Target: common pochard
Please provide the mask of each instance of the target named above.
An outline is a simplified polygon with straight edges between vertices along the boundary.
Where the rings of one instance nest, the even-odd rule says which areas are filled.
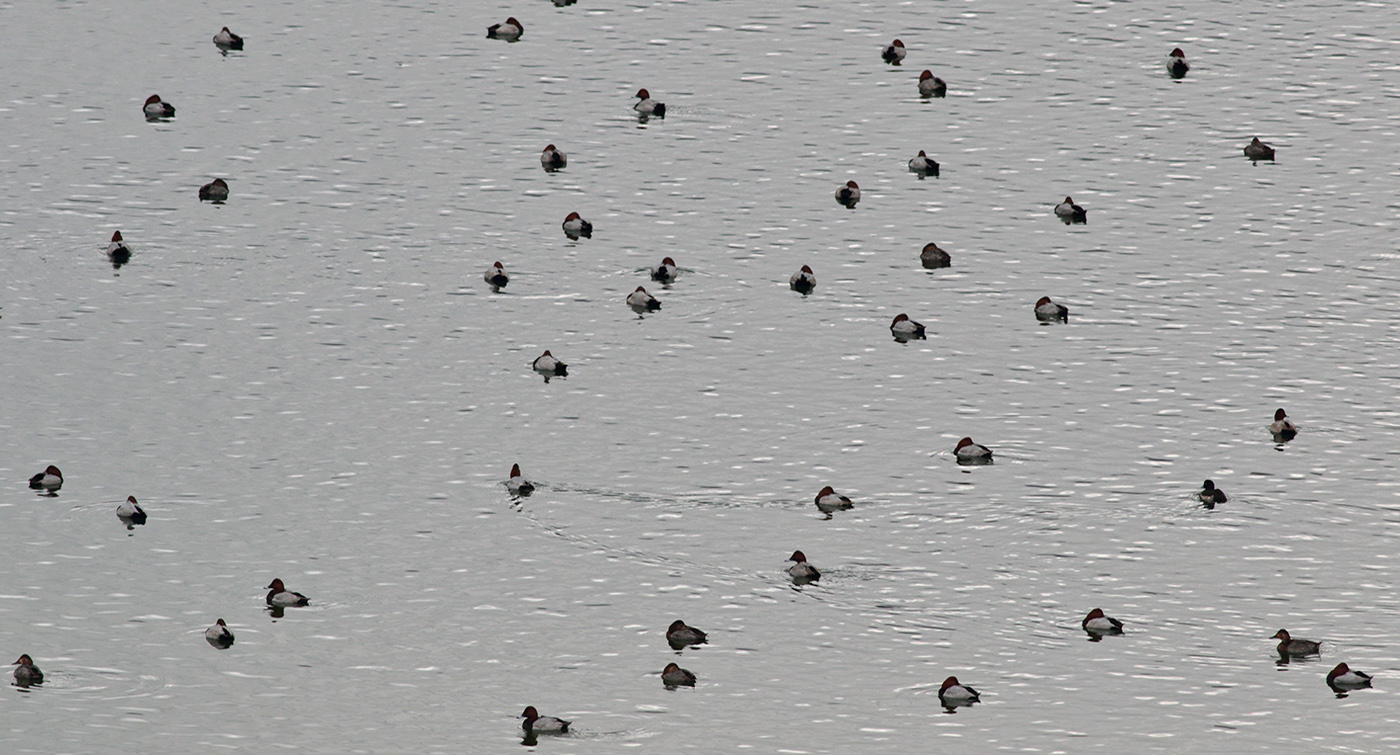
[[[209,644],[219,649],[228,649],[234,642],[234,635],[228,628],[224,620],[220,617],[213,626],[208,627],[204,635]]]
[[[1371,687],[1372,675],[1350,669],[1346,663],[1340,663],[1327,674],[1327,683],[1335,689],[1351,689]]]
[[[535,486],[522,476],[520,468],[518,464],[513,464],[506,484],[509,492],[514,495],[521,496],[527,496],[534,492]]]
[[[168,103],[162,101],[159,95],[153,94],[144,102],[143,111],[148,120],[152,120],[173,117],[175,114],[175,108]]]
[[[939,177],[939,164],[931,158],[929,158],[924,150],[920,150],[917,156],[909,160],[908,165],[908,169],[922,177],[932,175],[930,176]]]
[[[275,607],[301,607],[309,605],[309,598],[299,593],[287,590],[281,579],[277,577],[268,586],[269,592],[266,597],[267,605]]]
[[[1116,619],[1106,616],[1100,608],[1095,608],[1086,615],[1081,624],[1084,631],[1093,634],[1121,634],[1123,629],[1123,623]]]
[[[483,279],[492,287],[493,291],[498,291],[509,283],[509,277],[505,271],[501,262],[497,261],[483,273]]]
[[[115,231],[112,236],[106,252],[110,263],[112,264],[114,269],[118,269],[129,262],[132,255],[131,251],[125,244],[122,235],[120,231]]]
[[[835,198],[837,202],[848,208],[854,208],[860,199],[861,193],[858,184],[853,180],[847,182],[835,192]]]
[[[1076,223],[1084,224],[1087,223],[1087,211],[1082,207],[1074,203],[1071,196],[1066,196],[1063,202],[1055,206],[1054,210],[1054,214],[1067,224]]]
[[[1290,441],[1296,437],[1297,433],[1297,427],[1287,416],[1284,408],[1278,408],[1275,413],[1274,418],[1274,422],[1269,426],[1269,430],[1276,441],[1285,442]]]
[[[523,730],[528,733],[560,733],[567,732],[571,722],[550,716],[540,716],[538,712],[534,706],[527,706],[519,718],[525,719],[522,724]]]
[[[500,39],[511,42],[518,40],[523,33],[523,24],[513,17],[509,17],[505,22],[489,26],[487,32],[487,38]]]
[[[548,375],[563,376],[567,376],[567,365],[553,357],[550,351],[546,350],[543,354],[535,359],[532,364],[532,368],[536,371]]]
[[[793,274],[790,278],[790,288],[804,295],[810,294],[815,289],[816,283],[816,279],[811,267],[807,265],[803,265],[800,270]]]
[[[955,676],[949,676],[943,683],[939,691],[940,702],[947,707],[953,707],[975,703],[980,701],[980,695],[974,688],[961,684]]]
[[[947,87],[946,82],[940,78],[933,75],[930,70],[926,70],[921,73],[918,84],[918,90],[921,95],[926,98],[930,97],[941,98],[946,97]]]
[[[853,508],[853,502],[847,497],[843,495],[837,494],[831,486],[826,486],[815,496],[815,503],[819,510],[826,512],[830,512],[840,510],[847,510]]]
[[[788,561],[796,562],[786,571],[797,583],[813,582],[819,580],[822,574],[808,562],[803,551],[797,550],[789,557]]]
[[[664,257],[660,264],[651,269],[650,276],[652,280],[667,284],[674,282],[678,276],[678,268],[674,260],[670,257]]]
[[[32,476],[29,480],[29,486],[31,489],[42,490],[51,493],[61,488],[63,483],[63,476],[59,468],[53,465],[49,465],[44,472],[38,473]]]
[[[1180,79],[1184,77],[1191,67],[1186,61],[1184,53],[1180,47],[1172,49],[1167,62],[1167,69],[1170,75],[1174,79]]]
[[[1052,301],[1047,295],[1039,299],[1035,305],[1034,311],[1037,318],[1044,321],[1067,321],[1069,312],[1068,308]]]
[[[924,325],[910,319],[907,314],[901,313],[892,320],[890,327],[891,332],[896,339],[902,342],[906,342],[911,339],[926,339],[926,333]]]
[[[993,458],[993,452],[988,448],[972,441],[971,437],[963,437],[956,445],[954,451],[956,459],[964,462],[989,461]]]
[[[593,231],[593,224],[582,218],[578,212],[570,212],[566,217],[562,224],[563,230],[568,237],[573,240],[577,240],[581,237],[590,239]]]
[[[634,96],[640,100],[633,105],[633,110],[642,115],[652,115],[661,118],[665,118],[666,108],[665,104],[656,101],[652,99],[647,89],[641,88]]]
[[[225,26],[213,38],[214,44],[224,50],[244,50],[244,41],[242,37],[230,31],[229,27]]]
[[[883,61],[891,65],[900,65],[901,61],[905,58],[907,53],[904,43],[900,39],[895,39],[892,43],[883,48],[881,56]]]
[[[122,522],[126,524],[129,528],[133,525],[145,525],[147,521],[147,514],[139,505],[134,496],[128,496],[125,502],[119,505],[116,511],[116,514]]]
[[[540,161],[543,168],[548,172],[557,171],[567,166],[567,156],[561,151],[557,149],[554,144],[549,144],[544,149],[540,156]]]

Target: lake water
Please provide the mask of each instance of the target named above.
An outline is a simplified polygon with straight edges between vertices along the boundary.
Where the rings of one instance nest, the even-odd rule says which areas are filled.
[[[1400,750],[1400,598],[1400,280],[1397,257],[1400,18],[1387,3],[994,3],[545,2],[491,3],[8,3],[0,104],[0,233],[5,238],[0,517],[8,536],[0,577],[0,661],[28,652],[48,676],[40,688],[5,687],[0,738],[6,752],[505,752],[519,747],[524,706],[574,721],[569,735],[539,739],[538,752],[1380,752]],[[1324,643],[1321,657],[1280,665],[1269,638],[1279,627]],[[1377,676],[1374,688],[1338,697],[1323,676],[1339,661]],[[949,674],[982,691],[982,703],[945,713],[936,693]],[[1126,622],[1126,634],[1090,643],[1078,623],[1095,606]],[[262,599],[275,576],[313,601],[274,619]],[[708,645],[672,652],[662,632],[677,617],[711,633]],[[996,450],[994,465],[959,467],[951,448],[965,434]],[[23,481],[52,462],[66,475],[56,499],[37,495]],[[825,578],[794,587],[783,559],[800,547]],[[902,311],[927,325],[928,340],[895,343],[887,326]],[[1038,324],[1031,305],[1044,294],[1070,307],[1068,324]],[[1280,406],[1301,425],[1296,441],[1275,445],[1266,428]],[[700,677],[695,689],[664,690],[659,671],[674,660]],[[914,84],[925,67],[949,82],[946,99],[920,100]],[[1051,211],[1068,194],[1088,210],[1088,225],[1063,226]],[[519,43],[485,39],[484,28],[513,15],[526,27]],[[856,501],[827,519],[812,499],[827,484]],[[641,86],[669,109],[643,124],[629,108]],[[247,39],[246,51],[221,55],[209,39],[225,23]],[[528,367],[547,348],[570,368],[547,384]],[[513,501],[502,482],[517,461],[539,490]],[[146,123],[140,105],[153,92],[178,108],[173,120]],[[942,164],[941,178],[917,179],[904,165],[922,148]],[[134,494],[151,520],[129,532],[113,512]],[[674,285],[652,284],[645,271],[669,254],[683,270]],[[1251,164],[1240,151],[1256,135],[1279,150],[1276,163]],[[571,210],[594,222],[593,238],[570,241],[559,226]],[[928,241],[951,252],[952,268],[925,271],[917,256]],[[227,204],[200,203],[196,188],[218,176],[232,187]],[[622,300],[642,284],[664,305],[639,317]],[[1166,52],[1180,45],[1194,68],[1179,82],[1166,76]],[[115,272],[103,252],[120,229],[134,257]],[[201,633],[222,616],[238,640],[215,651]],[[544,173],[537,156],[551,142],[570,156],[565,171]],[[1231,497],[1209,511],[1194,496],[1207,477]],[[900,68],[882,64],[879,50],[897,36],[910,52]],[[786,283],[806,263],[819,283],[805,298]],[[494,294],[481,274],[499,259],[513,278]],[[848,179],[864,191],[853,211],[832,201]]]

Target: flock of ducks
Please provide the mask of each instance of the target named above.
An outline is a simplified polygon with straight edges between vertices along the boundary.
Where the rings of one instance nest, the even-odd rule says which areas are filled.
[[[567,733],[572,722],[542,714],[529,705],[520,716],[527,741],[538,733]],[[950,709],[980,702],[980,692],[949,675],[938,690],[939,701]],[[266,606],[278,617],[283,609],[310,605],[306,595],[289,590],[279,577],[267,585]],[[1320,642],[1294,638],[1282,628],[1271,638],[1280,640],[1277,651],[1282,661],[1321,654]],[[1124,623],[1094,607],[1080,623],[1093,641],[1124,632]],[[1370,686],[1372,677],[1340,663],[1327,674],[1326,683],[1338,692]],[[708,642],[706,633],[676,619],[665,632],[668,643],[675,650]],[[822,574],[799,549],[788,558],[787,574],[797,586],[819,581]],[[991,464],[993,451],[965,436],[952,449],[959,464]],[[43,674],[27,653],[13,663],[15,684],[24,688],[43,683]],[[926,328],[902,312],[888,326],[896,341],[926,338]],[[64,480],[59,467],[52,465],[29,479],[29,487],[55,497]],[[816,507],[825,514],[853,508],[853,501],[826,485],[815,497]],[[1069,309],[1045,295],[1034,304],[1034,315],[1044,322],[1068,322]],[[667,688],[696,685],[697,675],[673,662],[664,667],[660,677]],[[667,106],[652,99],[648,89],[638,89],[633,109],[642,117],[665,118]],[[1053,209],[1054,215],[1067,224],[1087,224],[1087,211],[1068,196]],[[487,37],[512,42],[519,40],[525,29],[520,21],[513,17],[487,28]],[[117,517],[129,528],[147,523],[147,516],[132,495],[116,509]],[[627,305],[642,313],[660,311],[662,303],[640,285],[626,297]],[[567,375],[567,365],[546,350],[531,366],[548,381],[550,377]],[[144,103],[143,112],[150,121],[173,119],[176,108],[153,93]],[[220,649],[232,647],[235,637],[221,617],[204,632],[209,644]],[[1280,407],[1269,429],[1276,442],[1288,442],[1297,436],[1297,428]],[[563,220],[562,228],[569,239],[591,238],[593,225],[573,211]],[[918,78],[918,92],[925,97],[945,97],[948,84],[925,69]],[[106,256],[116,269],[129,262],[131,254],[119,230],[112,235]],[[816,277],[810,266],[805,265],[790,277],[790,289],[806,296],[816,289]],[[921,178],[939,175],[939,164],[922,150],[908,162],[909,170]],[[229,198],[229,184],[218,178],[198,189],[200,201],[223,202]],[[919,255],[924,268],[951,266],[950,254],[930,242]],[[567,167],[567,156],[552,143],[540,153],[540,165],[550,173]],[[535,489],[515,464],[505,484],[511,496],[529,496]],[[649,271],[652,280],[668,284],[675,280],[679,271],[673,258],[667,257]],[[244,39],[224,26],[212,41],[223,52],[244,49]],[[835,200],[853,210],[861,198],[860,186],[853,180],[835,190]],[[1167,71],[1172,78],[1181,79],[1191,69],[1182,50],[1176,47],[1168,56]],[[897,39],[880,51],[883,62],[899,67],[908,55],[903,42]],[[1275,151],[1256,137],[1243,149],[1247,159],[1274,161]],[[510,278],[498,260],[482,276],[494,292],[506,287]],[[1229,500],[1208,478],[1197,496],[1210,509]]]

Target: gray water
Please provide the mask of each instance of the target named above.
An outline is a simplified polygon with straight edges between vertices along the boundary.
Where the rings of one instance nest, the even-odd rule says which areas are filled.
[[[47,681],[0,695],[0,741],[7,752],[501,752],[519,748],[523,706],[575,721],[568,736],[540,738],[538,751],[599,752],[1376,752],[1400,750],[1397,528],[1400,523],[1400,287],[1396,267],[1399,18],[1386,3],[987,3],[526,3],[26,3],[1,6],[0,235],[5,240],[0,514],[8,539],[0,569],[0,653],[33,655]],[[1320,658],[1279,665],[1269,636],[1282,627],[1325,644]],[[263,608],[264,587],[275,576],[313,600],[276,620]],[[1339,661],[1377,676],[1374,689],[1336,696],[1323,676]],[[944,713],[937,687],[950,674],[983,692],[981,704]],[[1078,622],[1094,606],[1126,622],[1126,634],[1089,643]],[[710,632],[710,644],[674,653],[662,633],[676,617]],[[960,467],[950,451],[964,434],[996,450],[992,466]],[[794,587],[782,560],[799,547],[825,575],[819,584]],[[37,496],[23,481],[52,462],[66,475],[57,498]],[[928,325],[928,340],[896,344],[887,325],[901,311]],[[639,86],[669,106],[666,118],[640,123],[629,107]],[[1037,324],[1030,307],[1043,294],[1071,307],[1069,324]],[[1275,445],[1265,429],[1280,405],[1301,425],[1297,440]],[[665,691],[658,674],[673,659],[699,676],[697,688]],[[811,500],[828,483],[857,504],[826,519]],[[518,44],[485,39],[484,28],[513,14],[526,26]],[[920,100],[914,82],[925,67],[949,82],[947,99]],[[641,318],[622,301],[639,284],[656,293],[664,309]],[[1088,210],[1088,225],[1064,226],[1050,212],[1067,193]],[[103,254],[112,231],[121,229],[135,256],[115,272]],[[546,384],[528,365],[547,348],[571,368]],[[178,108],[174,120],[147,124],[140,105],[153,92]],[[513,501],[502,482],[516,461],[540,489]],[[221,56],[209,39],[225,23],[247,39],[247,50]],[[921,148],[943,164],[941,178],[917,179],[904,165]],[[644,271],[669,254],[684,270],[675,285],[652,284]],[[231,650],[210,648],[201,632],[221,616],[238,636]],[[595,223],[593,238],[570,242],[558,225],[573,210]],[[951,269],[922,270],[917,253],[930,240],[952,253]],[[199,203],[196,188],[219,175],[233,190],[226,205]],[[1279,149],[1277,163],[1251,164],[1240,151],[1255,135]],[[129,532],[113,513],[131,494],[151,521]],[[1165,53],[1181,45],[1194,68],[1181,82],[1166,76]],[[567,170],[545,174],[537,155],[551,141],[570,156]],[[1193,496],[1208,476],[1232,499],[1208,511]],[[879,49],[898,36],[910,51],[901,68],[880,63]],[[803,263],[819,277],[811,297],[786,288]],[[496,294],[480,278],[498,259],[514,277]],[[831,199],[847,179],[865,192],[854,211]]]

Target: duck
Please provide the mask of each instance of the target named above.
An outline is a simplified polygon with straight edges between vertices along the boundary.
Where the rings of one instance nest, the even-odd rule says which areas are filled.
[[[31,489],[42,490],[51,493],[61,488],[63,483],[63,476],[59,468],[54,465],[49,465],[44,472],[38,473],[32,476],[29,481],[29,486]]]
[[[931,175],[935,177],[939,177],[939,164],[934,160],[926,155],[925,150],[920,150],[917,156],[909,160],[908,167],[910,171],[920,175],[920,177]]]
[[[266,602],[269,606],[280,607],[303,607],[309,605],[309,598],[299,593],[288,591],[280,578],[276,578],[267,587],[270,591],[266,597]]]
[[[226,182],[222,179],[217,178],[211,182],[200,187],[198,194],[200,200],[204,201],[223,202],[227,200],[229,195],[229,188]]]
[[[664,257],[660,264],[651,269],[650,276],[652,280],[667,284],[674,282],[678,276],[678,268],[672,257]]]
[[[959,461],[990,461],[993,457],[993,453],[989,448],[973,442],[970,437],[963,437],[956,445],[954,450],[955,456]]]
[[[1067,307],[1054,302],[1047,296],[1043,296],[1036,302],[1034,310],[1036,316],[1039,320],[1046,321],[1058,320],[1067,321],[1069,311]]]
[[[1244,153],[1247,158],[1253,161],[1265,160],[1272,161],[1275,159],[1275,150],[1268,145],[1260,141],[1259,137],[1254,137],[1249,145],[1244,148]]]
[[[665,118],[666,108],[665,104],[653,101],[647,89],[641,87],[634,96],[640,100],[633,105],[633,109],[641,115],[653,115],[659,118]]]
[[[1284,408],[1278,408],[1274,415],[1274,422],[1269,426],[1269,430],[1276,440],[1283,442],[1289,441],[1296,437],[1297,433],[1297,427],[1287,416]]]
[[[671,662],[662,670],[662,677],[663,683],[666,687],[671,688],[678,686],[695,686],[697,679],[694,673],[688,670],[680,668],[677,663]]]
[[[519,718],[525,719],[522,724],[523,730],[528,733],[560,733],[567,732],[571,722],[550,716],[540,716],[538,712],[534,706],[527,706]]]
[[[1371,686],[1372,676],[1368,674],[1350,669],[1348,665],[1343,662],[1334,667],[1327,675],[1327,683],[1335,689],[1342,688],[1358,688]]]
[[[107,256],[114,269],[118,269],[129,262],[131,257],[131,251],[125,244],[122,235],[120,231],[115,231],[112,236],[107,251]]]
[[[639,312],[646,311],[658,311],[661,307],[661,302],[647,292],[643,286],[638,286],[626,299],[627,304]]]
[[[837,202],[852,210],[856,204],[860,199],[861,194],[858,184],[853,180],[849,181],[835,192],[835,198]]]
[[[815,505],[823,512],[830,512],[838,510],[847,510],[853,508],[853,502],[846,496],[837,494],[831,486],[826,486],[815,496]]]
[[[42,682],[44,677],[42,672],[33,662],[31,658],[28,654],[22,654],[14,663],[17,667],[14,671],[14,677],[17,683],[21,686],[28,686],[32,684],[37,684]]]
[[[946,96],[947,85],[941,78],[934,76],[930,70],[925,70],[920,75],[918,86],[919,93],[925,98],[930,97],[942,98]]]
[[[675,649],[690,645],[702,644],[707,642],[707,634],[703,631],[686,625],[684,621],[679,619],[672,622],[665,633],[668,643]]]
[[[505,287],[508,283],[509,277],[504,270],[502,263],[497,261],[483,273],[483,279],[492,287],[493,291],[497,291]]]
[[[924,246],[921,252],[920,257],[921,263],[924,268],[929,269],[945,268],[951,266],[951,258],[948,253],[937,246],[936,243],[929,243]]]
[[[578,212],[570,212],[562,223],[562,227],[566,235],[573,240],[577,240],[581,237],[590,238],[593,230],[593,224],[582,218]]]
[[[1167,64],[1167,69],[1170,75],[1174,79],[1179,79],[1184,77],[1190,68],[1185,58],[1184,53],[1180,47],[1172,49]]]
[[[532,364],[532,368],[536,371],[548,375],[563,376],[567,376],[567,365],[553,357],[550,351],[546,350],[543,354],[535,359]]]
[[[158,94],[153,94],[144,102],[143,111],[146,116],[150,120],[173,117],[175,114],[175,108],[168,103],[162,101]]]
[[[1280,656],[1303,656],[1316,654],[1320,653],[1320,643],[1315,641],[1300,639],[1292,639],[1289,632],[1285,629],[1281,629],[1269,639],[1280,639],[1276,649]]]
[[[533,492],[535,488],[533,484],[528,481],[522,476],[520,468],[518,464],[513,464],[510,471],[510,475],[506,483],[508,491],[513,495],[522,496],[528,496]]]
[[[487,38],[494,39],[501,39],[510,42],[516,41],[523,33],[523,24],[513,17],[509,17],[505,22],[488,27],[487,32]]]
[[[808,563],[804,553],[798,549],[786,560],[795,562],[793,566],[787,568],[787,572],[796,582],[813,582],[819,580],[821,576],[819,571]]]
[[[543,167],[546,171],[551,172],[564,168],[567,164],[567,156],[563,152],[556,149],[555,145],[550,144],[545,147],[540,156],[540,161]]]
[[[790,288],[804,295],[810,294],[815,289],[816,283],[816,278],[811,268],[807,265],[803,265],[799,271],[793,274],[790,278]]]
[[[1083,630],[1091,634],[1122,634],[1123,623],[1116,619],[1106,616],[1100,608],[1095,608],[1086,615],[1081,624]]]
[[[947,707],[955,707],[961,705],[968,705],[980,701],[980,693],[968,686],[961,684],[955,676],[949,676],[940,687],[939,694],[940,701]]]
[[[213,38],[213,43],[222,49],[227,50],[244,50],[244,41],[242,37],[230,31],[228,27],[224,26]]]
[[[1066,196],[1063,202],[1055,206],[1054,211],[1055,215],[1063,220],[1066,224],[1077,223],[1087,223],[1087,213],[1084,208],[1074,203],[1071,196]]]
[[[892,43],[883,48],[881,57],[884,62],[891,65],[898,66],[906,56],[907,52],[904,45],[901,40],[895,39]]]
[[[209,644],[220,649],[226,649],[234,643],[234,635],[228,628],[224,620],[220,617],[213,626],[212,624],[206,631],[204,635]]]
[[[1227,502],[1228,498],[1224,492],[1216,487],[1212,480],[1206,479],[1203,483],[1203,489],[1198,492],[1198,496],[1207,508],[1213,508],[1214,505]]]
[[[926,337],[924,325],[910,319],[907,314],[901,313],[892,320],[890,327],[891,332],[897,340],[904,341],[912,339],[925,339]]]
[[[130,527],[132,525],[145,525],[147,521],[147,514],[142,510],[134,496],[128,496],[125,502],[119,505],[116,511],[117,516]]]

